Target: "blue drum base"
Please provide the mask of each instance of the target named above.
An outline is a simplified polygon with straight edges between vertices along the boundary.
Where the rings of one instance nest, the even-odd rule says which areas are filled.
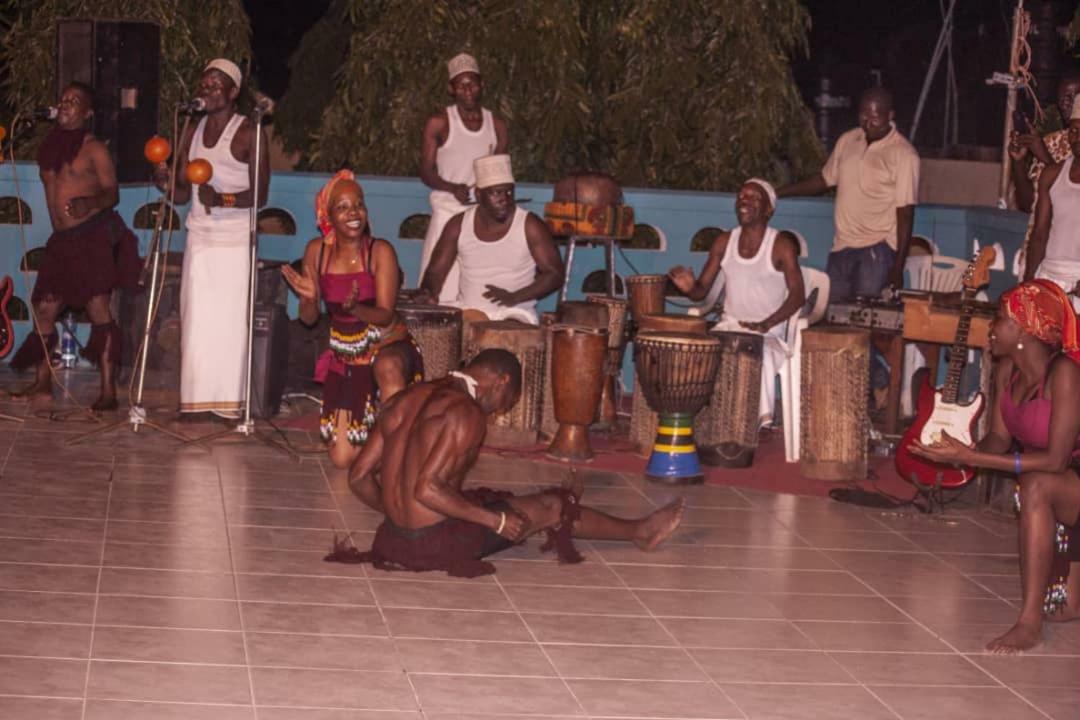
[[[689,413],[660,413],[656,439],[646,469],[646,477],[653,482],[672,485],[691,484],[700,484],[704,482],[704,477],[698,457],[693,434],[693,416]]]

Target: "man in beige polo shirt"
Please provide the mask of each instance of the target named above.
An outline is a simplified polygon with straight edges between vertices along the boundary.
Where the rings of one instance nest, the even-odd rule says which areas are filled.
[[[884,88],[871,88],[862,94],[858,110],[859,127],[842,134],[820,174],[779,189],[779,197],[820,194],[835,186],[837,191],[834,212],[835,235],[826,270],[830,278],[830,302],[847,302],[859,297],[878,297],[886,287],[902,288],[903,271],[910,245],[918,186],[919,160],[916,150],[895,128],[892,94]]]

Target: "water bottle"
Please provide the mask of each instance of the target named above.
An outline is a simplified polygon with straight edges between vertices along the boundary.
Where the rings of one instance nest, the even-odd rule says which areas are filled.
[[[60,343],[61,365],[66,368],[71,368],[75,366],[77,362],[77,345],[75,335],[75,331],[76,325],[74,313],[69,310],[64,316],[62,320],[62,329]]]

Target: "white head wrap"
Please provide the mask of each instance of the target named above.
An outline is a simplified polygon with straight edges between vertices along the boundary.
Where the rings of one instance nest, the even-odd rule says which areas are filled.
[[[766,180],[759,178],[750,178],[743,184],[748,184],[752,183],[758,185],[764,192],[768,198],[773,211],[775,211],[777,204],[777,194],[773,186]]]
[[[242,73],[238,65],[228,59],[222,58],[217,58],[208,63],[203,72],[213,69],[217,70],[229,77],[237,88],[241,87],[242,79]]]
[[[470,72],[478,74],[480,73],[478,62],[474,57],[466,53],[461,53],[450,60],[447,64],[449,79],[451,81],[459,75],[465,73]]]
[[[474,160],[474,171],[477,190],[505,184],[514,184],[514,178],[512,173],[511,158],[508,154],[483,156]]]

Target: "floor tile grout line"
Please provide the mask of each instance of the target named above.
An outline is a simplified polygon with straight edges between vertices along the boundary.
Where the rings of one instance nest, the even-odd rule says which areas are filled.
[[[255,685],[250,663],[250,655],[238,577],[232,550],[231,534],[229,530],[228,515],[228,509],[224,500],[224,488],[223,474],[219,462],[215,462],[215,471],[218,477],[222,508],[225,520],[225,534],[226,550],[229,557],[235,602],[235,607],[243,652],[244,663],[249,686],[249,696],[254,720],[258,720],[258,707],[256,703]]]
[[[527,622],[523,614],[518,608],[510,594],[499,580],[496,572],[493,576],[495,584],[500,590],[504,597],[516,614],[519,621],[525,628],[532,640],[532,644],[537,647],[549,665],[581,711],[583,716],[589,717],[589,713],[584,704],[572,688],[560,669],[553,660],[545,647],[540,641],[532,627]]]
[[[398,643],[384,610],[376,593],[367,566],[361,566],[363,570],[364,579],[379,617],[386,630],[386,636],[390,641],[396,660],[409,686],[417,711],[421,718],[426,718],[427,714],[423,707],[418,690],[406,666]],[[334,500],[342,526],[343,531],[352,543],[352,532],[347,518],[341,508],[335,495]],[[321,459],[319,465],[327,486],[331,487],[331,481],[326,468]]]
[[[96,632],[96,625],[101,599],[100,589],[105,565],[106,541],[108,530],[109,507],[112,489],[112,471],[110,470],[108,481],[108,490],[105,503],[105,516],[102,528],[102,539],[91,620],[87,651],[85,674],[80,717],[85,720],[87,709],[87,701],[93,665],[94,647]]]

